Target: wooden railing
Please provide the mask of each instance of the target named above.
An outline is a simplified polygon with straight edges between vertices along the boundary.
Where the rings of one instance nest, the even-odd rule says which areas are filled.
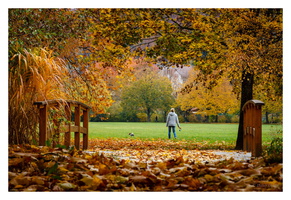
[[[48,111],[51,107],[60,108],[61,105],[65,110],[66,124],[59,128],[58,127],[58,132],[53,134],[57,134],[59,139],[59,134],[65,132],[64,139],[64,145],[69,148],[71,140],[71,132],[74,132],[74,144],[77,149],[81,148],[80,147],[80,133],[84,134],[83,135],[83,149],[88,149],[88,144],[89,112],[91,108],[83,103],[77,101],[67,100],[49,100],[45,101],[34,102],[34,105],[37,105],[39,112],[39,146],[45,146],[47,140],[48,130]],[[74,106],[74,125],[71,124],[72,118],[72,109]],[[83,126],[81,126],[81,111],[83,111]],[[58,141],[54,141],[54,144],[59,142]]]
[[[243,150],[252,152],[252,157],[257,157],[261,155],[262,151],[262,107],[265,103],[259,100],[248,100],[244,105],[242,109],[244,118],[243,121],[244,134],[243,141]]]

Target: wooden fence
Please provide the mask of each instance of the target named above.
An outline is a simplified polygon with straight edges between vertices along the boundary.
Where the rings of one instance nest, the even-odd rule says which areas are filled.
[[[57,130],[59,131],[53,134],[57,134],[57,140],[59,139],[59,134],[63,132],[65,133],[64,138],[64,145],[69,148],[71,140],[71,132],[74,132],[74,144],[77,149],[81,148],[80,147],[80,134],[83,134],[83,149],[87,149],[88,147],[89,112],[91,108],[83,103],[77,101],[67,100],[49,100],[45,101],[34,102],[34,105],[37,105],[39,112],[39,146],[45,146],[47,140],[48,132],[48,111],[51,107],[62,108],[59,106],[63,106],[65,110],[66,123]],[[74,106],[74,125],[71,124],[72,118],[72,109]],[[81,111],[83,111],[83,126],[81,126]],[[55,146],[59,141],[53,141]]]
[[[262,151],[262,107],[265,103],[259,100],[248,100],[244,105],[242,109],[244,113],[243,116],[244,116],[243,123],[244,130],[243,145],[243,150],[252,152],[252,156],[257,157],[261,155]]]

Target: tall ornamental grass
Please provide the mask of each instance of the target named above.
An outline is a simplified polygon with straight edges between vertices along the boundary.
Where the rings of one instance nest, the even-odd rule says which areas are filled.
[[[63,61],[53,56],[52,53],[43,49],[39,49],[33,51],[23,50],[25,51],[16,53],[9,61],[9,140],[9,144],[17,144],[30,143],[38,140],[38,109],[32,104],[36,101],[41,101],[49,99],[65,99],[66,95],[65,84],[67,80],[67,73],[68,71]]]

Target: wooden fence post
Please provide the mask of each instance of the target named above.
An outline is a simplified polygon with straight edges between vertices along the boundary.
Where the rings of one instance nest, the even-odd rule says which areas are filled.
[[[89,130],[88,132],[89,128],[89,111],[88,113],[89,109],[88,108],[85,108],[84,112],[83,110],[83,127],[87,129],[87,133],[85,134],[83,134],[83,149],[87,149],[88,147],[88,138]]]
[[[41,146],[45,146],[46,139],[47,133],[47,121],[48,117],[47,112],[47,105],[46,105],[41,106],[40,104],[39,109],[39,115],[40,113],[39,121],[40,119],[39,124],[39,145]]]
[[[66,119],[69,121],[65,123],[68,125],[68,130],[66,133],[65,131],[64,144],[67,148],[68,147],[70,146],[71,130],[71,122],[70,124],[71,118],[71,107],[70,103],[67,103],[65,106],[65,111]]]
[[[244,117],[244,122],[243,126],[244,130],[243,145],[243,150],[252,152],[252,156],[257,157],[261,155],[262,151],[262,107],[265,103],[259,100],[251,100],[247,102],[246,102],[242,109],[244,113],[243,115]]]
[[[75,132],[74,136],[75,142],[75,146],[78,150],[80,146],[80,104],[77,104],[79,105],[75,107],[75,126],[78,126],[78,130],[79,131]]]

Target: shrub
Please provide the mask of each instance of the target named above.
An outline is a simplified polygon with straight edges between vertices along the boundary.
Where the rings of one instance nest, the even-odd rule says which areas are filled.
[[[221,123],[225,123],[226,121],[227,120],[225,115],[222,115],[218,116],[218,122]]]
[[[231,123],[239,123],[239,115],[233,115],[231,119]]]
[[[269,145],[266,149],[265,155],[265,159],[267,163],[282,163],[283,159],[283,138],[279,137],[274,137],[272,141],[270,147]]]
[[[137,113],[137,116],[140,122],[147,122],[147,117],[146,113]]]
[[[184,117],[182,115],[178,115],[178,118],[180,123],[184,123],[185,121]]]

